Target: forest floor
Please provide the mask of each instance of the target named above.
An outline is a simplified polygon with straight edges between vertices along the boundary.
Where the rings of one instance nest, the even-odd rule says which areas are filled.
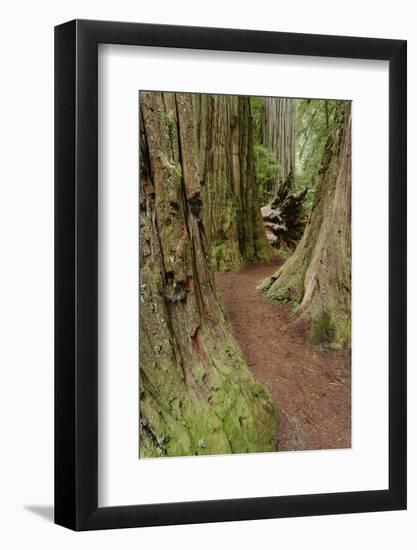
[[[268,389],[276,403],[279,419],[279,451],[285,451],[340,448],[349,448],[351,444],[351,361],[350,350],[334,351],[309,343],[307,326],[289,326],[292,311],[290,306],[268,301],[256,288],[258,282],[271,275],[286,259],[278,257],[268,263],[250,263],[239,271],[216,273],[216,286],[222,298],[226,315],[233,329],[236,338],[247,360],[249,367],[255,375]]]

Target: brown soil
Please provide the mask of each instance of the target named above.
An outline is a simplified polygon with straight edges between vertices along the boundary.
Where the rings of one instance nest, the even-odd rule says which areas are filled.
[[[238,272],[216,273],[216,284],[224,303],[225,312],[250,368],[258,379],[267,387],[276,403],[279,417],[279,451],[343,448],[351,447],[351,381],[350,350],[333,351],[311,344],[308,340],[307,326],[289,325],[291,318],[291,306],[268,301],[256,288],[257,284],[276,270],[285,260],[281,258],[276,258],[268,263],[250,263]]]

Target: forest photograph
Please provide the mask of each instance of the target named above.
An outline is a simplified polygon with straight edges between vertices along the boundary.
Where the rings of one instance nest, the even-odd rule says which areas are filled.
[[[173,457],[351,448],[351,102],[347,100],[242,96],[149,91],[139,91],[139,333],[139,458]]]

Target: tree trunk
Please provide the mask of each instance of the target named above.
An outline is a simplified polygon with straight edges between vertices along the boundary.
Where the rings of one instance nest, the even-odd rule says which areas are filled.
[[[262,98],[261,121],[261,141],[264,146],[275,155],[280,166],[272,189],[270,202],[262,208],[262,215],[268,239],[273,248],[281,248],[293,250],[303,234],[305,223],[305,217],[303,203],[307,192],[296,192],[294,188],[295,168],[295,130],[296,100],[284,98],[267,98]]]
[[[218,270],[238,269],[248,261],[259,260],[269,260],[272,256],[272,250],[268,243],[263,226],[256,183],[253,148],[253,129],[249,98],[235,96],[193,95],[193,101],[196,138],[199,145],[199,163],[202,180],[202,217],[210,245],[210,256],[213,269]]]
[[[272,198],[276,197],[283,188],[289,191],[293,191],[293,187],[295,172],[295,119],[296,105],[295,100],[284,98],[274,98],[266,97],[262,99],[261,122],[261,143],[269,150],[274,153],[280,166],[280,170],[277,175],[274,188],[272,191]]]
[[[201,217],[201,185],[194,139],[191,96],[187,94],[145,92],[140,95],[141,150],[140,179],[140,457],[169,456],[267,451],[276,449],[276,424],[274,407],[268,393],[249,371],[242,354],[224,318],[207,262],[205,237]]]
[[[291,258],[271,277],[263,282],[261,288],[267,297],[284,302],[292,302],[296,310],[296,318],[310,320],[310,334],[313,342],[323,342],[334,348],[340,348],[350,344],[351,327],[351,105],[347,102],[339,102],[336,108],[335,121],[325,146],[311,213],[304,235]]]

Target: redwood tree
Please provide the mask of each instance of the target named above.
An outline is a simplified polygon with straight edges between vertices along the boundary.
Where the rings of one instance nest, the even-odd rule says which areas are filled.
[[[212,95],[193,95],[194,124],[198,146],[200,171],[202,188],[202,217],[209,242],[211,262],[215,270],[237,269],[248,261],[259,260],[269,260],[272,256],[272,250],[267,240],[263,226],[255,174],[253,132],[250,97]]]
[[[268,298],[293,303],[296,313],[296,319],[307,319],[310,323],[310,335],[314,342],[323,342],[334,348],[339,348],[350,344],[351,330],[351,106],[350,102],[337,102],[334,121],[325,146],[311,213],[305,232],[292,257],[272,276],[263,282],[261,288]]]
[[[276,450],[276,418],[273,404],[265,389],[252,375],[224,317],[214,286],[213,277],[207,261],[207,244],[201,214],[203,195],[195,139],[195,131],[191,95],[185,94],[142,92],[140,96],[140,342],[140,453],[141,457],[250,452]],[[237,180],[233,178],[227,182],[230,186]]]
[[[284,188],[288,191],[292,191],[293,187],[295,172],[295,126],[296,100],[288,98],[280,98],[266,97],[262,98],[261,119],[261,142],[269,151],[273,152],[276,157],[280,167],[277,173],[274,187],[272,191],[272,199]]]
[[[261,211],[268,239],[272,246],[276,248],[294,249],[303,234],[305,223],[305,217],[303,205],[306,195],[306,190],[299,191],[295,190],[295,153],[296,149],[295,136],[296,100],[287,98],[278,98],[264,97],[261,102],[260,138],[262,144],[276,159],[279,167],[274,178],[273,184],[269,194],[270,201],[262,207]]]

